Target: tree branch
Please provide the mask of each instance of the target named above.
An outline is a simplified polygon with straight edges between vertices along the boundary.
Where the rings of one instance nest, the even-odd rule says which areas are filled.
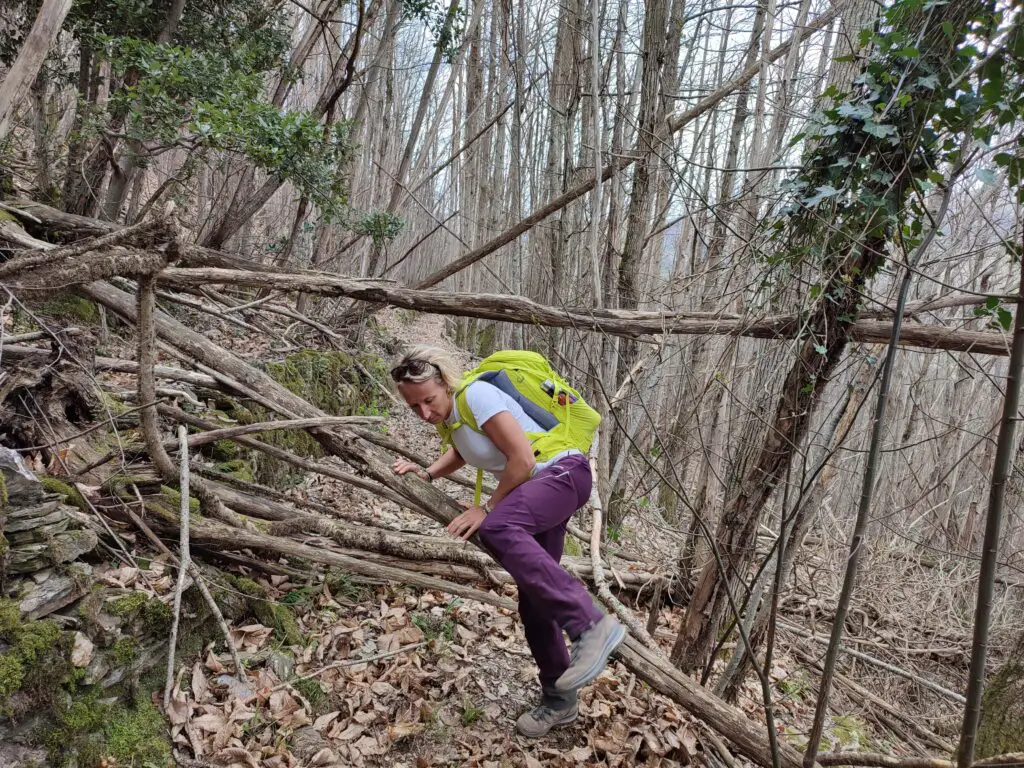
[[[327,273],[307,272],[274,273],[212,268],[171,268],[161,271],[160,280],[180,288],[217,283],[261,288],[266,287],[374,302],[420,311],[542,326],[565,327],[633,338],[662,334],[739,336],[772,339],[793,339],[802,328],[797,315],[777,315],[754,319],[733,314],[702,312],[689,313],[622,310],[573,307],[564,309],[543,305],[521,296],[494,294],[447,293],[399,287],[392,283],[338,277]],[[1000,332],[959,330],[933,325],[907,325],[901,329],[900,344],[938,350],[969,351],[978,354],[1007,355],[1009,350],[1006,336]],[[887,343],[891,337],[891,321],[864,319],[851,324],[849,335],[852,340],[867,343]],[[984,303],[986,297],[978,296],[977,304]]]

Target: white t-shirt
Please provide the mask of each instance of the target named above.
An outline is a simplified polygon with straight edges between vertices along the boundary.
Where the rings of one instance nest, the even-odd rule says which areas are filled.
[[[506,393],[489,383],[478,381],[469,385],[465,391],[466,404],[481,428],[495,414],[506,411],[510,412],[525,432],[541,432],[545,430],[527,415],[519,404]],[[462,458],[470,465],[492,473],[499,479],[507,461],[506,457],[487,435],[476,432],[467,425],[458,428],[452,431],[452,440],[456,449]],[[453,407],[452,414],[445,420],[449,425],[459,421],[457,408]]]

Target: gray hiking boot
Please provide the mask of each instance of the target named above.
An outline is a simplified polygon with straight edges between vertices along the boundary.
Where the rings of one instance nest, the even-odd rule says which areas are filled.
[[[588,684],[599,675],[607,663],[609,656],[625,638],[627,630],[612,616],[607,614],[594,625],[582,633],[572,647],[570,666],[555,683],[555,689],[563,692],[574,691]]]
[[[532,710],[526,712],[519,717],[516,723],[517,730],[522,735],[529,738],[539,738],[544,736],[553,728],[571,723],[578,718],[578,705],[576,692],[563,693],[545,688],[540,704]]]

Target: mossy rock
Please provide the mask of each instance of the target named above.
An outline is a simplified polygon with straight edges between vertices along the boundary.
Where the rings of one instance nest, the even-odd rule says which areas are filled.
[[[227,439],[223,439],[215,442],[210,446],[210,454],[214,461],[222,463],[226,462],[230,462],[239,458],[242,452],[241,447],[237,442]]]
[[[99,309],[93,301],[70,293],[66,293],[50,299],[43,303],[39,309],[39,314],[46,316],[77,322],[86,325],[94,325],[99,323],[100,319]]]
[[[391,403],[374,382],[367,379],[363,369],[378,382],[386,383],[388,375],[387,363],[377,355],[366,353],[354,356],[341,351],[325,351],[306,349],[294,353],[279,361],[265,364],[265,370],[275,381],[330,415],[340,416],[353,415],[386,416]],[[293,485],[304,476],[291,466],[258,452],[249,452],[253,481],[282,490]],[[260,440],[307,458],[320,458],[324,454],[316,442],[305,430],[279,430],[256,435]],[[229,413],[238,422],[246,424],[269,420],[275,418],[260,405],[250,403],[248,407],[235,406]]]
[[[100,691],[94,687],[77,691],[55,710],[54,724],[40,736],[47,750],[51,766],[98,766],[104,758],[114,757],[119,765],[137,765],[161,768],[174,766],[166,720],[152,703],[150,693],[136,697],[130,704],[111,704],[100,699]]]
[[[110,706],[100,703],[97,689],[89,689],[70,697],[54,711],[54,724],[39,737],[46,748],[51,765],[60,768],[75,766],[97,766],[104,756],[103,726]]]
[[[1024,751],[1024,637],[1022,637],[1012,654],[990,681],[983,698],[981,718],[977,736],[975,758],[980,759],[997,755]]]
[[[22,714],[52,702],[70,669],[68,658],[71,639],[54,622],[46,620],[22,620],[17,602],[0,599],[0,648],[6,648],[0,655],[0,714],[10,714],[15,710]]]
[[[230,476],[242,481],[251,483],[255,482],[252,469],[248,461],[241,458],[229,461],[221,462],[214,466],[216,470]]]
[[[276,602],[269,598],[265,589],[256,582],[247,578],[227,575],[228,580],[239,593],[245,595],[248,609],[257,619],[263,625],[274,629],[275,636],[285,645],[303,646],[303,637],[294,613],[289,606]]]
[[[142,629],[155,634],[160,634],[169,629],[172,622],[172,613],[170,608],[161,600],[142,591],[135,591],[130,594],[107,603],[104,609],[110,614],[123,619],[127,625],[137,621]]]
[[[48,492],[60,495],[64,498],[65,503],[72,505],[85,512],[89,512],[90,509],[83,495],[71,484],[63,480],[49,476],[40,476],[39,480],[44,489]]]
[[[175,765],[172,755],[166,720],[148,696],[139,696],[131,706],[115,707],[106,720],[103,730],[106,740],[106,754],[117,759],[118,765],[167,766]]]
[[[182,500],[180,491],[168,486],[161,486],[159,495],[169,504],[171,508],[180,514]],[[191,495],[189,499],[189,509],[190,519],[195,520],[201,519],[201,509],[199,499]]]

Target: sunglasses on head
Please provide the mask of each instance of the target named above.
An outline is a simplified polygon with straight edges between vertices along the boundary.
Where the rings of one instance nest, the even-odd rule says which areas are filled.
[[[433,373],[440,376],[440,369],[436,364],[416,358],[404,361],[391,369],[390,374],[394,382],[398,383],[408,380],[420,380],[423,375],[433,369]]]

